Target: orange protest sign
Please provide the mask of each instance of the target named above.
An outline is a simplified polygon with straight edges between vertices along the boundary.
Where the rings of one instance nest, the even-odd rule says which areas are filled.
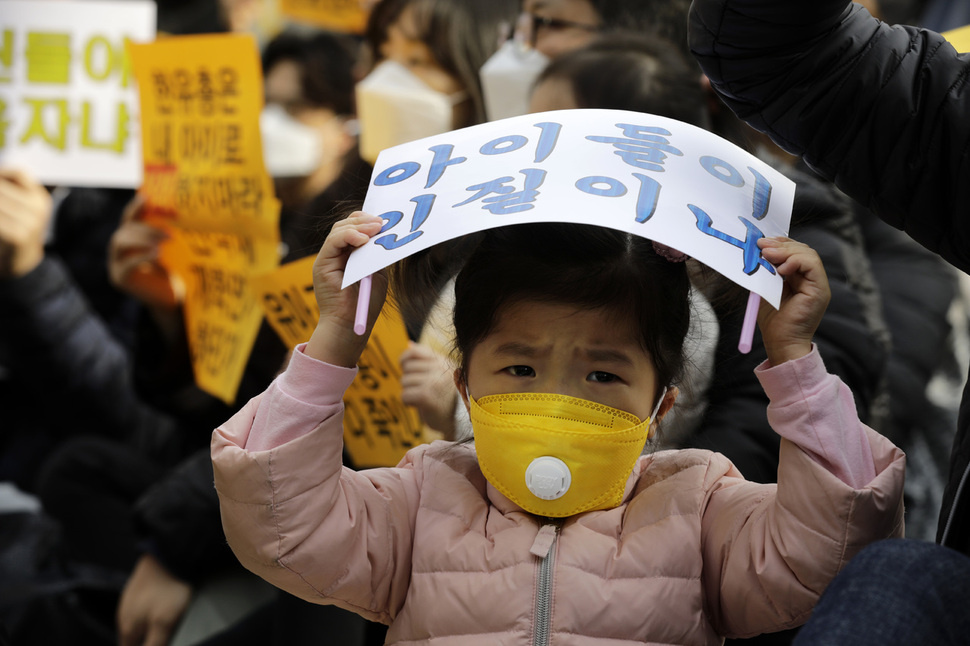
[[[344,396],[344,445],[355,466],[361,468],[396,465],[408,450],[431,439],[430,431],[423,426],[416,411],[401,401],[401,371],[399,359],[409,342],[403,321],[396,310],[386,306],[378,319],[358,364],[358,375]],[[312,256],[288,264],[267,275],[252,280],[268,320],[285,344],[291,347],[308,340],[318,320],[318,312],[312,285],[312,265],[314,260]]]
[[[262,77],[256,41],[245,35],[170,37],[145,45],[128,44],[141,101],[144,181],[140,191],[146,198],[146,219],[168,230],[171,237],[161,250],[161,262],[186,284],[184,318],[196,382],[204,390],[228,402],[233,401],[262,318],[262,311],[249,283],[251,276],[274,270],[279,260],[279,204],[274,195],[272,182],[263,165],[259,118],[263,105]]]
[[[368,18],[369,12],[361,8],[360,0],[281,0],[280,10],[283,15],[321,27],[337,31],[356,34],[363,33]]]

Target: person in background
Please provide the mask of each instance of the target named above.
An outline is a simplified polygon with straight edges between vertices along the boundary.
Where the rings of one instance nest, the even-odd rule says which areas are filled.
[[[970,193],[967,150],[970,142],[969,56],[957,53],[940,34],[903,25],[890,26],[873,17],[866,9],[843,0],[827,0],[809,5],[745,0],[696,0],[690,13],[691,49],[730,109],[862,203],[870,206],[878,216],[964,272],[970,270],[970,229],[965,215]],[[942,546],[912,541],[877,544],[859,556],[859,567],[851,567],[835,580],[799,640],[799,644],[957,644],[966,642],[966,601],[970,596],[970,519],[967,482],[970,469],[970,391],[964,390],[950,460],[950,474],[939,518],[937,540]]]
[[[356,86],[362,157],[373,163],[380,150],[420,138],[484,122],[486,114],[479,73],[480,68],[497,49],[514,22],[517,10],[517,0],[498,0],[487,2],[472,0],[383,0],[374,7],[366,31],[366,74]]]
[[[132,573],[118,606],[118,631],[123,644],[168,640],[199,582],[236,565],[226,550],[211,484],[211,466],[206,451],[183,450],[178,464],[156,465],[132,455],[124,446],[89,438],[78,441],[48,459],[39,492],[46,508],[62,522],[74,558]],[[345,38],[329,34],[299,36],[286,33],[268,45],[265,54],[268,105],[267,152],[271,158],[295,131],[312,144],[293,154],[277,183],[285,202],[280,221],[283,262],[315,252],[326,233],[324,219],[345,200],[360,201],[371,170],[357,155],[353,130],[353,81],[354,49]],[[110,259],[111,274],[119,286],[138,298],[153,315],[142,329],[164,329],[155,323],[179,318],[170,299],[174,291],[143,289],[145,283],[132,277],[154,273],[166,283],[170,280],[154,262],[155,250],[165,235],[139,221],[140,199],[129,204],[123,223],[113,235]],[[237,401],[245,401],[247,384],[266,384],[284,362],[286,350],[268,325],[263,325],[251,356]],[[198,406],[192,424],[178,424],[179,432],[203,448],[214,424],[208,420],[228,408],[197,392],[187,371],[175,396],[164,403],[174,407],[188,400]],[[172,348],[168,332],[147,332],[139,343],[151,345],[146,339],[163,339],[157,346]],[[170,350],[156,352],[167,360],[180,354]],[[90,520],[94,512],[102,520],[93,527]],[[181,365],[189,364],[184,354]]]

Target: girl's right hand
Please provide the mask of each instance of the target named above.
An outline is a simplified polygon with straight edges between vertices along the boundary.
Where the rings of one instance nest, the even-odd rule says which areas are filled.
[[[387,276],[382,272],[373,275],[367,330],[364,335],[357,335],[353,330],[357,306],[358,284],[341,289],[345,269],[350,253],[367,242],[381,230],[383,222],[382,218],[357,211],[333,226],[314,262],[313,271],[314,290],[319,312],[318,323],[304,351],[309,356],[336,366],[355,367],[384,302],[387,286]]]

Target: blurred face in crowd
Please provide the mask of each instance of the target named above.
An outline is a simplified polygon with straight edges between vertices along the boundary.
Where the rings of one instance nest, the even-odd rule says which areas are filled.
[[[583,47],[595,37],[601,23],[599,15],[588,0],[523,0],[523,14],[517,25],[518,35],[531,44],[540,52],[550,58],[555,58],[564,53]]]
[[[295,177],[277,178],[277,184],[281,200],[285,203],[298,203],[311,198],[328,186],[340,172],[340,161],[356,142],[348,132],[344,120],[331,109],[310,103],[304,96],[302,77],[302,66],[296,61],[284,59],[279,61],[266,71],[265,82],[266,107],[277,106],[283,110],[288,118],[306,128],[306,134],[312,138],[314,146],[318,151],[316,166]]]
[[[409,6],[403,9],[398,19],[388,27],[386,41],[382,44],[380,54],[382,59],[392,60],[403,65],[435,91],[450,95],[460,92],[463,88],[459,80],[445,71],[435,58],[430,48],[420,38],[420,33],[413,8]]]
[[[442,133],[469,123],[474,109],[462,81],[439,61],[431,45],[435,43],[429,33],[430,16],[423,11],[435,5],[410,1],[383,30],[379,43],[374,44],[378,60],[370,73],[357,84],[357,105],[361,131],[360,146],[362,158],[373,163],[380,150],[430,135]]]

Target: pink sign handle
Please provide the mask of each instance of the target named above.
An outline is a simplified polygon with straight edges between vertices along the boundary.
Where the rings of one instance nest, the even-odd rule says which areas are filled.
[[[358,335],[363,335],[366,331],[372,283],[372,275],[367,275],[360,280],[359,285],[359,291],[356,310],[354,326],[354,332]]]
[[[748,299],[740,336],[738,348],[742,354],[746,354],[750,352],[752,347],[754,332],[757,322],[757,317],[760,307],[760,296],[754,292],[750,292]]]

